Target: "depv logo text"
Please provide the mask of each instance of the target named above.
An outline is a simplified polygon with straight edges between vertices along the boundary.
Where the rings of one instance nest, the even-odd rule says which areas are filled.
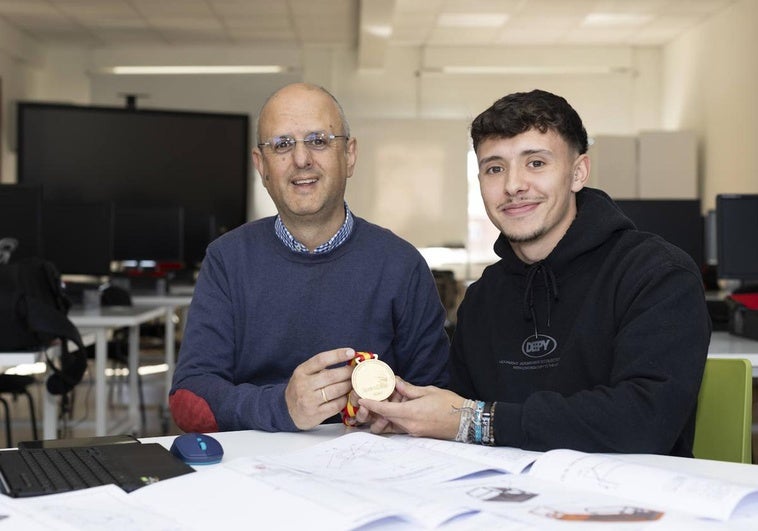
[[[531,358],[538,358],[543,357],[553,352],[557,346],[557,342],[552,337],[540,334],[536,336],[531,336],[524,340],[522,344],[522,350],[523,354]]]

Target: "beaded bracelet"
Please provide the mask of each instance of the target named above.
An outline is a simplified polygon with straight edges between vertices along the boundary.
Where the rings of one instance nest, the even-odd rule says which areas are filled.
[[[482,439],[481,444],[486,445],[495,446],[493,423],[496,402],[492,402],[485,405],[482,414]]]
[[[469,442],[469,429],[471,425],[476,404],[473,400],[465,399],[461,408],[460,409],[460,414],[459,429],[455,439],[458,442],[462,442],[466,443]]]
[[[494,432],[494,424],[495,402],[476,401],[465,399],[460,410],[460,415],[459,429],[457,434],[455,440],[459,442],[472,443],[493,446],[495,445]]]

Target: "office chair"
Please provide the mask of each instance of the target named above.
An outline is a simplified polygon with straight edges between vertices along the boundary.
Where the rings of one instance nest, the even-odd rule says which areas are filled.
[[[752,463],[751,443],[752,433],[752,367],[750,361],[743,359],[720,359],[709,358],[706,362],[705,370],[698,398],[693,453],[698,458],[745,463]]]
[[[15,402],[19,394],[27,397],[29,408],[29,413],[32,431],[32,436],[34,440],[39,439],[38,435],[34,401],[28,389],[29,386],[35,382],[34,376],[22,375],[0,374],[0,402],[4,410],[5,415],[6,437],[6,446],[9,448],[13,447],[13,441],[11,424],[11,417],[9,403],[2,395],[6,394],[10,394]]]

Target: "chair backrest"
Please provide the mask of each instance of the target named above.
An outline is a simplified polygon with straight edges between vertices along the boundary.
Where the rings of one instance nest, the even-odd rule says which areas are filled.
[[[110,285],[101,292],[101,305],[106,306],[132,306],[132,300],[129,291],[118,286]]]
[[[696,458],[745,463],[752,463],[752,367],[750,361],[743,359],[720,359],[709,358],[706,362],[705,370],[698,399],[693,452]]]

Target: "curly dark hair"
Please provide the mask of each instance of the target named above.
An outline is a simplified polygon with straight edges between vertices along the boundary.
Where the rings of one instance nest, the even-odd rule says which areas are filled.
[[[543,133],[552,130],[559,134],[564,140],[580,154],[586,153],[588,146],[587,133],[578,114],[564,98],[546,91],[536,89],[529,92],[512,93],[499,99],[490,107],[474,119],[471,126],[471,135],[475,152],[480,143],[489,138],[510,138],[534,128]]]

